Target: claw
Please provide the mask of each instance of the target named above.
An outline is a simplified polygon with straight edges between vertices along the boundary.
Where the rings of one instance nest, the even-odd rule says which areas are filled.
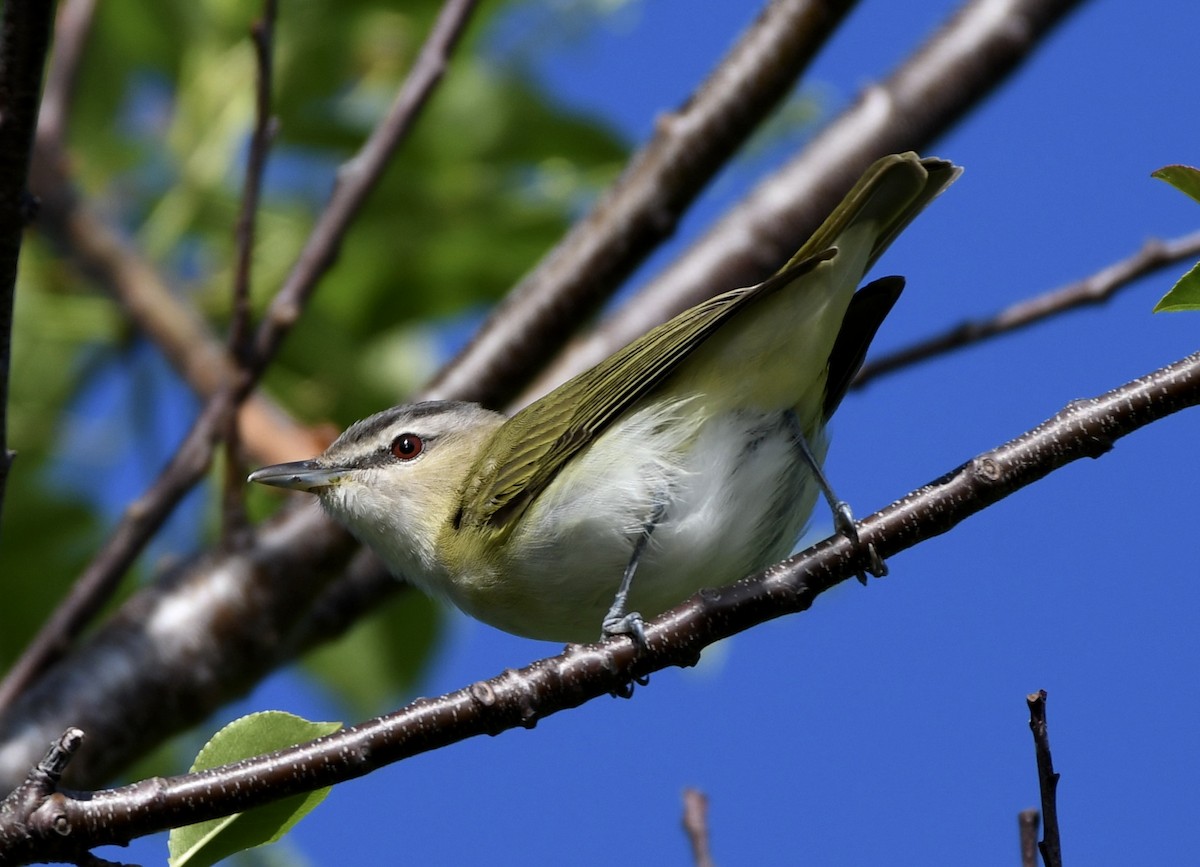
[[[862,567],[855,573],[860,584],[867,586],[867,575],[880,578],[888,575],[888,567],[873,544],[863,544],[859,536],[853,514],[847,502],[840,500],[833,504],[834,521],[835,529],[849,540],[854,548],[859,552],[860,560],[866,562],[865,571]]]
[[[611,610],[602,623],[602,640],[617,635],[627,635],[632,639],[639,650],[646,650],[648,645],[644,629],[644,621],[639,612],[631,612],[623,614]]]

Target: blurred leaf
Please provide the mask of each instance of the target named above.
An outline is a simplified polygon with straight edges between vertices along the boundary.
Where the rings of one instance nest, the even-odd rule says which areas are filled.
[[[26,644],[70,587],[76,575],[89,558],[99,537],[98,528],[85,504],[54,494],[45,483],[45,454],[37,450],[20,449],[8,479],[0,542],[0,574],[3,578],[4,605],[0,607],[0,671],[8,669]]]
[[[329,791],[329,787],[313,792],[292,796],[270,804],[230,816],[173,829],[168,842],[171,867],[206,867],[237,852],[276,841],[323,800]],[[341,723],[314,723],[288,713],[269,711],[249,715],[234,721],[217,732],[200,752],[191,768],[193,772],[272,752],[334,732],[341,728]]]
[[[1154,307],[1153,312],[1174,312],[1200,310],[1200,262],[1190,269]]]
[[[1168,165],[1152,173],[1152,177],[1163,180],[1170,184],[1196,201],[1200,202],[1200,169],[1184,165]]]
[[[342,637],[309,653],[304,660],[305,668],[319,679],[359,719],[376,715],[392,704],[396,696],[411,692],[429,664],[432,652],[442,635],[444,619],[437,603],[413,588],[405,588]]]

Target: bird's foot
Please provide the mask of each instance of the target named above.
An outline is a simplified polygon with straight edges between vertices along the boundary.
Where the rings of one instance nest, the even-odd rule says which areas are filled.
[[[852,511],[847,502],[838,500],[833,507],[835,529],[849,540],[859,553],[860,561],[865,560],[865,571],[861,567],[856,574],[859,582],[865,586],[867,582],[867,573],[876,578],[888,575],[888,567],[873,544],[863,544],[859,536]]]
[[[614,605],[604,619],[602,625],[602,640],[618,635],[628,635],[640,652],[648,647],[644,629],[644,620],[638,612],[623,613],[623,606]],[[626,682],[611,692],[614,697],[629,699],[633,696],[635,685],[646,686],[649,682],[649,676],[640,676]]]
[[[630,612],[626,613],[614,606],[602,621],[602,640],[618,635],[628,635],[633,641],[639,650],[647,649],[648,645],[644,629],[644,621],[639,612]]]

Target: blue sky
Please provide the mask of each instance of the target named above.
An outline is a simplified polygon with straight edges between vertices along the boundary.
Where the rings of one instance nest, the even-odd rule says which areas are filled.
[[[1193,410],[1132,435],[1099,460],[1075,464],[926,544],[890,559],[891,576],[864,589],[851,581],[824,596],[811,611],[765,625],[714,648],[696,670],[661,672],[630,701],[602,699],[521,730],[458,744],[339,787],[290,839],[314,864],[691,863],[679,824],[684,786],[708,793],[714,857],[722,864],[1017,864],[1017,811],[1037,804],[1037,784],[1024,695],[1047,689],[1065,857],[1080,864],[1181,863],[1200,849],[1196,822],[1200,713],[1196,668],[1200,653],[1195,450],[1200,414]],[[1106,0],[1074,14],[1001,91],[928,151],[966,166],[964,177],[905,232],[876,270],[907,275],[909,287],[875,343],[888,349],[1082,277],[1133,252],[1148,238],[1180,235],[1200,225],[1200,206],[1148,175],[1167,162],[1200,163],[1200,115],[1195,110],[1197,9],[1190,0],[1146,4]],[[835,419],[827,472],[862,516],[1045,419],[1073,399],[1093,396],[1195,350],[1200,317],[1149,313],[1184,266],[1141,282],[1116,300],[891,376],[848,398]],[[600,114],[637,142],[647,135],[658,112],[678,105],[753,14],[748,4],[653,0],[619,17],[620,24],[553,51],[539,70],[562,102]],[[809,74],[837,110],[865,83],[882,77],[957,5],[943,0],[912,5],[866,0],[843,26]],[[557,651],[457,616],[423,693],[440,693]],[[666,254],[682,246],[755,179],[756,161],[723,174],[685,222]],[[282,676],[265,685],[246,706],[282,708],[314,718],[338,718],[323,700]],[[162,841],[149,841],[126,855],[156,864]],[[818,510],[814,533],[828,534],[829,518]]]

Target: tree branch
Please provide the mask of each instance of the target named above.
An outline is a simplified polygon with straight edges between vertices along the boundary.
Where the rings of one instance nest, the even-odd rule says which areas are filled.
[[[0,710],[8,707],[22,690],[63,652],[117,586],[121,576],[185,494],[209,468],[216,443],[231,414],[257,382],[311,294],[317,280],[332,263],[332,255],[387,160],[409,130],[443,72],[448,53],[456,43],[477,0],[448,0],[392,107],[357,154],[339,173],[341,180],[288,279],[276,295],[258,332],[243,373],[217,389],[169,464],[144,496],[129,507],[111,536],[0,685]],[[347,535],[331,524],[313,536],[333,543],[328,555],[344,545]],[[284,608],[290,608],[293,591],[288,589],[289,600],[276,600]]]
[[[402,710],[296,747],[199,773],[146,781],[77,798],[56,796],[34,814],[28,839],[17,840],[0,826],[0,859],[44,858],[66,845],[86,848],[242,810],[282,797],[361,776],[389,763],[477,735],[534,725],[542,718],[612,692],[634,679],[669,666],[694,666],[704,647],[767,620],[808,609],[820,594],[854,574],[859,554],[840,534],[754,576],[727,587],[701,591],[646,626],[647,647],[640,651],[624,636],[587,646],[573,645],[560,654],[434,699],[419,699]],[[862,521],[859,536],[886,557],[947,531],[970,516],[1076,460],[1103,455],[1118,439],[1170,414],[1200,403],[1200,352],[1095,398],[1074,402],[1031,431],[981,455]],[[15,783],[65,724],[44,710],[24,733],[40,744],[14,771],[11,750],[4,750],[5,771]],[[126,742],[109,743],[110,731],[95,733],[106,753],[129,748],[128,739],[148,737],[139,720],[121,720]],[[87,776],[102,775],[106,761],[93,756]],[[162,623],[144,619],[143,635],[161,631]],[[106,699],[119,706],[131,682]]]
[[[210,401],[164,469],[146,492],[127,507],[116,527],[30,642],[0,683],[0,711],[9,708],[17,697],[48,667],[66,652],[84,628],[111,598],[125,573],[185,495],[206,472],[211,464],[214,446],[233,413],[236,395],[228,390],[222,390]]]
[[[765,279],[807,239],[872,161],[890,152],[923,151],[1016,70],[1065,15],[1081,4],[1083,0],[971,0],[882,83],[865,87],[854,104],[831,122],[796,158],[762,182],[632,300],[587,337],[573,345],[543,373],[521,401],[526,403],[579,371],[592,366],[639,335],[698,302],[732,287],[753,285]]]
[[[146,635],[136,619],[119,615],[34,687],[0,723],[0,774],[22,773],[47,741],[70,724],[81,724],[98,743],[104,744],[103,755],[75,763],[84,775],[101,780],[157,740],[194,722],[280,661],[278,646],[261,647],[257,623],[298,623],[291,634],[282,625],[268,637],[281,638],[292,650],[346,624],[356,604],[366,607],[381,589],[395,587],[374,559],[364,555],[354,592],[339,598],[348,605],[326,607],[332,617],[293,619],[272,609],[306,605],[320,593],[327,599],[337,598],[337,588],[326,588],[320,569],[333,568],[346,556],[346,537],[312,509],[294,509],[278,516],[265,531],[265,539],[243,553],[199,559],[171,583],[140,591],[121,611],[164,612],[187,606],[199,624],[194,655],[182,654],[173,646],[159,647],[167,638],[158,634]],[[249,633],[238,631],[224,610],[228,578],[273,559],[293,570],[294,584],[264,583],[245,601]],[[298,306],[278,301],[259,332],[258,346],[282,336],[281,328],[299,314]],[[296,300],[306,296],[307,274],[322,250],[336,249],[336,242],[313,243],[305,263],[299,263],[289,279]],[[266,543],[267,536],[303,538],[304,558],[297,558]],[[231,664],[227,648],[245,643],[257,651]],[[130,716],[139,720],[137,745],[129,742]],[[157,712],[161,706],[183,707],[169,718]],[[220,684],[220,677],[232,669],[233,683]],[[138,670],[151,658],[158,662],[143,674]],[[117,686],[123,701],[114,702],[110,695]],[[105,677],[118,674],[121,683],[109,684]],[[344,183],[335,193],[335,199],[347,189]],[[338,223],[332,216],[321,225]],[[37,741],[20,740],[28,733]]]
[[[15,455],[8,448],[7,414],[15,285],[23,231],[33,214],[34,204],[27,187],[31,153],[36,126],[43,71],[51,33],[55,3],[49,0],[4,3],[0,23],[0,514],[2,510],[9,470]]]
[[[1018,330],[1076,308],[1105,303],[1119,291],[1139,279],[1167,266],[1200,257],[1200,231],[1166,241],[1149,240],[1135,253],[1083,279],[1017,303],[988,319],[969,320],[943,332],[868,362],[859,372],[852,386],[857,388],[876,378],[902,368],[974,343],[982,342],[996,336]]]
[[[1021,811],[1018,815],[1020,850],[1022,867],[1037,867],[1038,850],[1037,845],[1037,838],[1040,814],[1037,809],[1032,808]]]
[[[1048,736],[1046,712],[1046,690],[1041,690],[1026,697],[1030,713],[1030,728],[1033,734],[1044,824],[1043,840],[1037,844],[1046,867],[1062,867],[1061,847],[1057,817],[1056,790],[1060,775],[1054,771]]]
[[[255,48],[257,76],[256,87],[256,122],[250,144],[241,202],[235,232],[235,261],[231,308],[232,318],[228,338],[229,353],[237,367],[239,377],[245,376],[251,361],[251,316],[250,287],[256,223],[262,180],[269,151],[278,126],[271,113],[273,45],[277,12],[277,0],[264,0],[262,17],[251,28],[251,38]],[[225,446],[224,478],[222,488],[221,535],[223,546],[230,547],[248,542],[244,495],[246,468],[241,453],[239,414],[235,411],[228,414],[223,434]]]
[[[354,169],[343,172],[344,182],[335,192],[335,201],[314,230],[314,235],[288,281],[289,292],[277,297],[270,314],[260,327],[256,346],[272,345],[282,337],[287,325],[300,313],[296,304],[306,298],[315,279],[314,269],[335,247],[345,224],[343,216],[363,194],[357,185],[378,170],[380,154],[391,149],[390,138],[378,129],[353,163]],[[346,593],[339,595],[339,590],[308,580],[313,568],[305,566],[305,579],[286,589],[284,598],[273,600],[265,597],[256,601],[265,609],[273,603],[287,609],[308,589],[307,602],[320,592],[323,596],[325,616],[304,620],[287,639],[293,649],[306,646],[348,625],[356,609],[361,616],[378,597],[394,592],[395,585],[375,559],[365,555],[352,586]],[[311,535],[318,545],[323,538],[331,549],[323,551],[313,550],[313,559],[325,563],[345,541],[345,535],[312,510],[301,509],[278,516],[276,526]],[[221,596],[220,588],[228,570],[242,568],[243,557],[238,556],[193,564],[191,575],[197,588],[208,586],[209,590],[192,590],[189,605],[216,605]],[[431,83],[443,66],[444,39],[448,33],[460,33],[462,22],[453,16],[464,13],[468,6],[448,4],[429,41],[435,46],[420,56],[433,58],[417,62],[412,76]],[[172,691],[198,688],[195,661],[189,660],[174,671],[174,680],[158,677],[132,693],[143,704],[156,705],[166,700],[159,691],[166,683]],[[66,697],[55,697],[49,687],[45,690],[38,688],[39,700],[53,705],[59,702],[70,703]],[[35,704],[14,706],[4,724],[23,718]],[[121,766],[130,755],[112,749],[110,772]],[[419,99],[398,98],[392,112],[404,112],[406,106],[420,103]],[[408,121],[389,117],[381,126],[392,130],[405,127]],[[214,622],[216,617],[213,611],[197,611],[197,622]],[[84,721],[72,716],[39,742],[43,743],[66,725]],[[245,551],[245,557],[262,556],[261,546]],[[1011,63],[1011,53],[998,52],[999,62]],[[120,646],[119,634],[110,636],[110,649]],[[29,763],[26,754],[20,753],[19,767],[27,767]],[[94,715],[103,720],[110,711],[93,709]],[[217,653],[213,666],[218,669],[224,657]],[[84,726],[97,737],[95,722]],[[164,737],[172,730],[164,724],[159,729]],[[179,661],[176,656],[166,653],[163,660]],[[270,668],[255,668],[258,675],[265,674]],[[115,667],[119,653],[109,658]],[[171,725],[182,725],[181,718],[171,721]],[[1022,52],[1029,49],[1028,43],[1021,42]],[[237,669],[239,674],[250,671],[250,667]],[[212,708],[220,702],[214,694]],[[156,605],[159,601],[152,599],[145,604]],[[435,35],[439,33],[444,37],[440,43]],[[5,768],[0,760],[0,773]],[[260,611],[257,616],[269,616]]]
[[[181,302],[162,274],[111,227],[104,217],[81,201],[70,180],[67,154],[61,149],[60,132],[48,124],[40,124],[30,183],[42,201],[37,228],[74,267],[113,297],[138,328],[154,342],[174,370],[202,397],[212,398],[220,387],[236,377],[235,367],[225,347],[197,313]],[[259,393],[242,405],[240,423],[247,449],[261,460],[269,462],[288,460],[320,450],[327,444],[318,435],[295,422],[284,410]],[[70,19],[60,15],[60,32]]]
[[[695,867],[714,867],[709,841],[708,814],[708,800],[704,793],[694,788],[686,788],[683,793],[684,807],[682,824],[691,849]]]
[[[68,121],[78,79],[79,70],[94,18],[96,0],[66,0],[59,7],[54,29],[54,48],[46,74],[46,81],[37,128],[37,138],[52,145],[56,149],[61,150],[65,139]]]
[[[451,52],[457,44],[479,0],[446,0],[443,7],[389,111],[355,156],[339,168],[334,195],[321,214],[295,264],[267,311],[255,337],[254,371],[260,374],[301,314],[319,279],[334,262],[347,229],[399,145],[406,137],[446,69]]]
[[[678,110],[660,116],[653,139],[632,158],[624,172],[600,200],[512,291],[459,356],[426,389],[427,395],[504,404],[556,351],[583,319],[637,267],[674,229],[681,215],[743,142],[780,101],[854,4],[851,0],[772,0],[718,66]]]
[[[64,659],[46,671],[16,698],[0,719],[0,792],[15,784],[57,734],[74,724],[88,732],[89,740],[71,765],[76,784],[97,785],[169,735],[195,725],[232,697],[243,694],[270,671],[292,658],[290,637],[310,613],[310,605],[334,575],[340,574],[354,548],[350,539],[313,509],[285,521],[276,520],[261,527],[254,548],[224,555],[210,555],[180,567],[135,594]]]

